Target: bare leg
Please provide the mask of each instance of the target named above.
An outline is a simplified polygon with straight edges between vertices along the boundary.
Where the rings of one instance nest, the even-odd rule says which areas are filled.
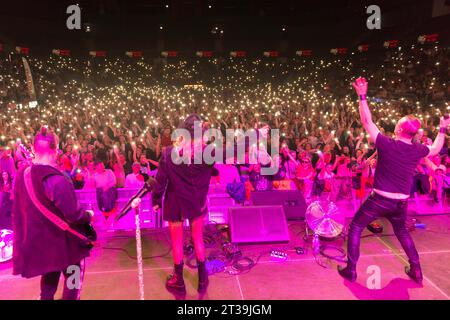
[[[192,239],[193,239],[196,256],[198,264],[198,277],[199,275],[198,292],[201,293],[205,293],[209,284],[208,273],[206,266],[205,255],[205,249],[203,235],[204,216],[200,216],[190,221],[191,223]]]
[[[174,263],[175,264],[177,265],[183,262],[183,229],[182,222],[169,222],[169,227],[170,235],[172,243],[172,252]]]
[[[192,237],[194,244],[195,251],[197,260],[201,262],[205,261],[205,249],[203,235],[204,220],[204,216],[202,216],[194,219],[190,221],[191,223],[191,227]]]

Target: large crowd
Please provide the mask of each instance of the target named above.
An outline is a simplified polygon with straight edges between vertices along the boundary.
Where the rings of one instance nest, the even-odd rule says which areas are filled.
[[[416,138],[421,143],[429,145],[438,131],[439,117],[450,110],[449,51],[442,46],[414,46],[386,50],[383,54],[370,55],[361,53],[323,57],[271,58],[203,58],[188,60],[173,58],[151,60],[130,58],[80,58],[55,56],[26,56],[33,76],[36,97],[30,97],[22,57],[14,54],[1,54],[0,59],[0,184],[2,217],[8,217],[13,199],[11,192],[16,172],[28,163],[25,151],[18,147],[22,143],[30,148],[33,137],[42,125],[46,125],[60,137],[59,167],[73,179],[75,189],[96,189],[100,208],[105,214],[114,210],[114,193],[117,188],[139,188],[147,177],[155,174],[162,149],[172,144],[171,133],[188,114],[197,113],[215,129],[254,129],[262,122],[280,131],[279,173],[262,185],[258,165],[217,165],[217,175],[212,183],[228,184],[238,181],[244,183],[248,192],[259,188],[300,189],[308,200],[325,195],[335,202],[341,198],[364,198],[370,189],[377,162],[375,146],[369,142],[359,120],[357,97],[352,93],[351,82],[358,76],[365,76],[369,82],[369,102],[375,121],[385,134],[392,135],[395,123],[402,115],[413,114],[422,120],[422,129]],[[450,182],[449,137],[439,156],[424,160],[418,167],[412,193],[431,194],[437,203],[441,201]],[[8,227],[5,219],[0,227]]]

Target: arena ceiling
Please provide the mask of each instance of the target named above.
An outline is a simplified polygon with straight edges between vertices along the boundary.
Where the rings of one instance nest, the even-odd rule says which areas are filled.
[[[416,36],[416,32],[436,32],[430,23],[433,0],[382,0],[378,1],[364,0],[314,1],[292,0],[103,0],[19,1],[4,1],[0,9],[0,41],[17,45],[43,48],[54,47],[121,50],[125,48],[133,49],[216,50],[241,49],[245,50],[258,49],[313,48],[340,46],[349,46],[362,41],[371,41],[375,38],[381,38],[393,32],[400,32],[399,36]],[[90,32],[80,31],[69,31],[65,26],[67,5],[78,3],[82,9],[82,24],[90,26]],[[373,3],[379,5],[382,11],[383,25],[382,30],[369,32],[364,24],[367,18],[365,8]],[[449,24],[441,23],[443,27]]]

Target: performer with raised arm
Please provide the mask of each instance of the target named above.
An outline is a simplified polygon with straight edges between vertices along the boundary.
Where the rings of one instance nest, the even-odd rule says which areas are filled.
[[[63,293],[63,300],[79,300],[84,272],[84,259],[89,256],[92,243],[88,237],[95,241],[96,235],[92,228],[90,235],[88,230],[93,212],[83,210],[80,206],[75,193],[74,187],[70,178],[57,169],[58,137],[44,126],[34,139],[34,149],[35,157],[31,166],[23,168],[18,172],[14,188],[13,221],[14,239],[13,262],[13,274],[28,278],[41,276],[41,300],[53,300],[57,289],[61,272],[65,277]]]
[[[183,275],[183,258],[184,254],[183,245],[183,220],[188,219],[190,223],[192,236],[198,267],[198,293],[205,293],[209,282],[205,261],[205,249],[203,235],[204,218],[207,211],[207,195],[213,168],[213,165],[205,163],[203,158],[198,162],[191,158],[190,164],[174,162],[174,155],[183,157],[182,152],[190,149],[191,156],[203,156],[194,152],[194,148],[202,146],[203,142],[194,140],[194,129],[196,122],[201,122],[201,118],[197,114],[192,114],[181,123],[179,128],[187,130],[191,136],[190,143],[186,140],[180,141],[180,145],[166,147],[162,152],[156,177],[157,184],[152,194],[154,209],[156,210],[162,207],[162,198],[164,194],[163,219],[169,222],[169,229],[172,242],[172,251],[174,263],[174,273],[168,277],[166,284],[167,290],[175,294],[185,295],[186,291]]]
[[[375,175],[373,192],[362,205],[355,215],[349,228],[347,244],[347,254],[348,262],[345,268],[338,266],[338,271],[341,276],[350,281],[355,281],[357,276],[356,267],[359,256],[360,239],[362,231],[373,221],[381,217],[387,218],[393,226],[394,232],[408,257],[410,266],[405,268],[406,274],[416,282],[420,284],[423,279],[418,253],[411,237],[405,225],[407,214],[407,206],[413,179],[414,171],[421,159],[429,155],[435,155],[439,153],[445,140],[445,133],[450,121],[447,117],[441,119],[439,133],[431,147],[411,142],[421,126],[420,120],[410,115],[401,118],[397,123],[395,129],[395,138],[390,138],[382,134],[374,123],[367,103],[366,96],[368,84],[364,78],[358,78],[353,85],[359,97],[359,110],[362,124],[376,146],[378,154],[377,168]]]

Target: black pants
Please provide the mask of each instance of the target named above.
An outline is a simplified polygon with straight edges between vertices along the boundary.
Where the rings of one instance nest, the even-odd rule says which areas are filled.
[[[105,212],[109,212],[113,210],[114,209],[117,198],[117,189],[114,187],[112,187],[105,191],[101,188],[97,188],[96,191],[96,196],[98,207],[101,211]]]
[[[430,185],[429,176],[425,174],[416,174],[413,178],[413,184],[411,192],[411,196],[413,196],[415,192],[419,192],[422,194],[426,194],[430,193],[431,186]]]
[[[360,253],[359,249],[361,233],[370,223],[377,219],[382,217],[387,218],[392,225],[396,236],[409,259],[411,265],[419,266],[419,256],[412,239],[406,227],[406,223],[408,200],[395,200],[384,197],[373,192],[362,205],[354,217],[351,223],[348,235],[347,251],[348,267],[355,269]]]
[[[63,300],[80,300],[80,295],[81,289],[84,276],[84,260],[71,268],[69,267],[62,271],[53,272],[45,274],[41,276],[41,293],[40,300],[54,300],[54,296],[57,290],[61,273],[64,275],[64,279]],[[78,268],[79,272],[74,270]]]

